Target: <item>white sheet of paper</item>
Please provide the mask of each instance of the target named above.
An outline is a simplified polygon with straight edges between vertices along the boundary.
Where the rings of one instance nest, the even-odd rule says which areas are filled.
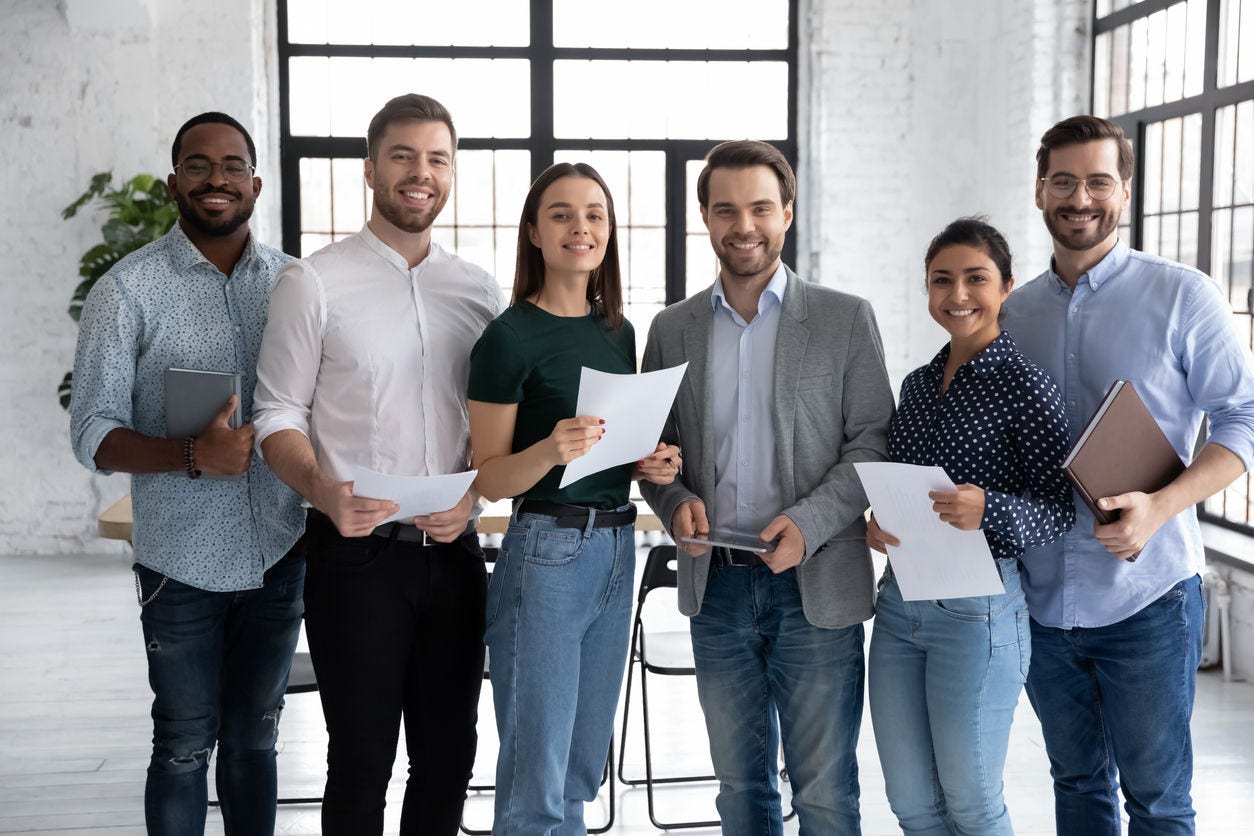
[[[902,542],[899,547],[888,546],[888,557],[904,600],[925,600],[1002,594],[1005,590],[983,532],[960,530],[942,521],[932,509],[928,491],[953,491],[955,487],[942,468],[895,463],[854,463],[880,528]]]
[[[678,366],[641,374],[610,374],[583,367],[575,415],[597,416],[603,420],[605,433],[586,454],[576,459],[566,466],[559,488],[564,488],[580,479],[608,468],[640,460],[654,452],[687,366],[686,362]]]
[[[353,496],[376,499],[388,499],[400,505],[400,511],[386,519],[384,523],[400,520],[411,522],[414,516],[429,514],[450,509],[458,503],[470,487],[477,473],[477,469],[455,474],[432,476],[398,476],[384,474],[356,465],[352,470]]]

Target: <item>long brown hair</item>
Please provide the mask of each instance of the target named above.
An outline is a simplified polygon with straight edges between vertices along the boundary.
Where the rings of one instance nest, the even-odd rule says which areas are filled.
[[[519,225],[515,279],[512,292],[511,304],[515,304],[538,293],[544,285],[545,267],[541,250],[531,242],[528,227],[537,225],[540,200],[546,189],[556,181],[565,177],[580,177],[592,180],[601,188],[606,198],[606,208],[610,229],[603,260],[591,273],[587,288],[587,300],[612,329],[617,330],[623,323],[623,299],[618,251],[617,228],[613,199],[608,188],[600,174],[587,163],[563,163],[552,164],[533,182],[525,200]]]

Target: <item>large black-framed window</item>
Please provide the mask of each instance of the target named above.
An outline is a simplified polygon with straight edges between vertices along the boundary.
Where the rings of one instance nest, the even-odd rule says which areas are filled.
[[[1130,211],[1123,221],[1125,233],[1136,248],[1196,266],[1216,279],[1231,301],[1235,326],[1250,347],[1254,347],[1254,0],[1097,0],[1094,13],[1093,111],[1120,124],[1134,143],[1137,160]],[[1254,535],[1254,481],[1248,473],[1227,490],[1203,503],[1200,514],[1208,520]]]
[[[749,137],[771,141],[796,165],[798,0],[637,0],[631,4],[589,4],[566,0],[465,0],[453,5],[404,0],[278,0],[278,38],[284,250],[299,256],[359,229],[370,209],[361,173],[365,129],[371,115],[391,96],[410,91],[431,94],[449,106],[460,133],[454,192],[433,229],[434,238],[494,273],[507,291],[512,283],[518,216],[529,182],[553,161],[584,160],[598,168],[611,188],[617,209],[628,315],[641,333],[657,311],[713,280],[715,264],[696,206],[695,179],[706,151],[724,139]],[[795,233],[788,238],[784,258],[793,261]]]

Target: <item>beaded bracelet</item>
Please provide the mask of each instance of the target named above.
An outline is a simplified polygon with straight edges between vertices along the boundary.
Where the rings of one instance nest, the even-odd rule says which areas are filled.
[[[191,479],[199,479],[203,472],[195,467],[194,452],[194,445],[195,439],[191,437],[186,437],[183,442],[183,452],[184,466],[187,476]]]

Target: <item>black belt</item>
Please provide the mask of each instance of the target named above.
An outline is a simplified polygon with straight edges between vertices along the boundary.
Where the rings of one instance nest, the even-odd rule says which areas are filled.
[[[376,527],[368,536],[376,537],[403,542],[418,544],[423,547],[431,547],[449,544],[439,542],[431,537],[428,533],[414,525],[397,522],[389,522]],[[340,536],[331,519],[320,511],[311,508],[308,513],[310,517]],[[475,522],[471,520],[464,531],[458,538],[476,534]]]
[[[594,510],[584,506],[563,504],[530,499],[524,499],[515,503],[515,512],[537,514],[553,517],[555,526],[566,528],[586,528],[590,513]],[[606,511],[596,510],[593,528],[617,527],[634,523],[637,516],[637,508],[631,504],[628,509],[623,511]]]
[[[725,566],[735,566],[744,567],[763,566],[767,565],[757,553],[749,551],[716,546],[712,550],[712,555],[719,564]]]

